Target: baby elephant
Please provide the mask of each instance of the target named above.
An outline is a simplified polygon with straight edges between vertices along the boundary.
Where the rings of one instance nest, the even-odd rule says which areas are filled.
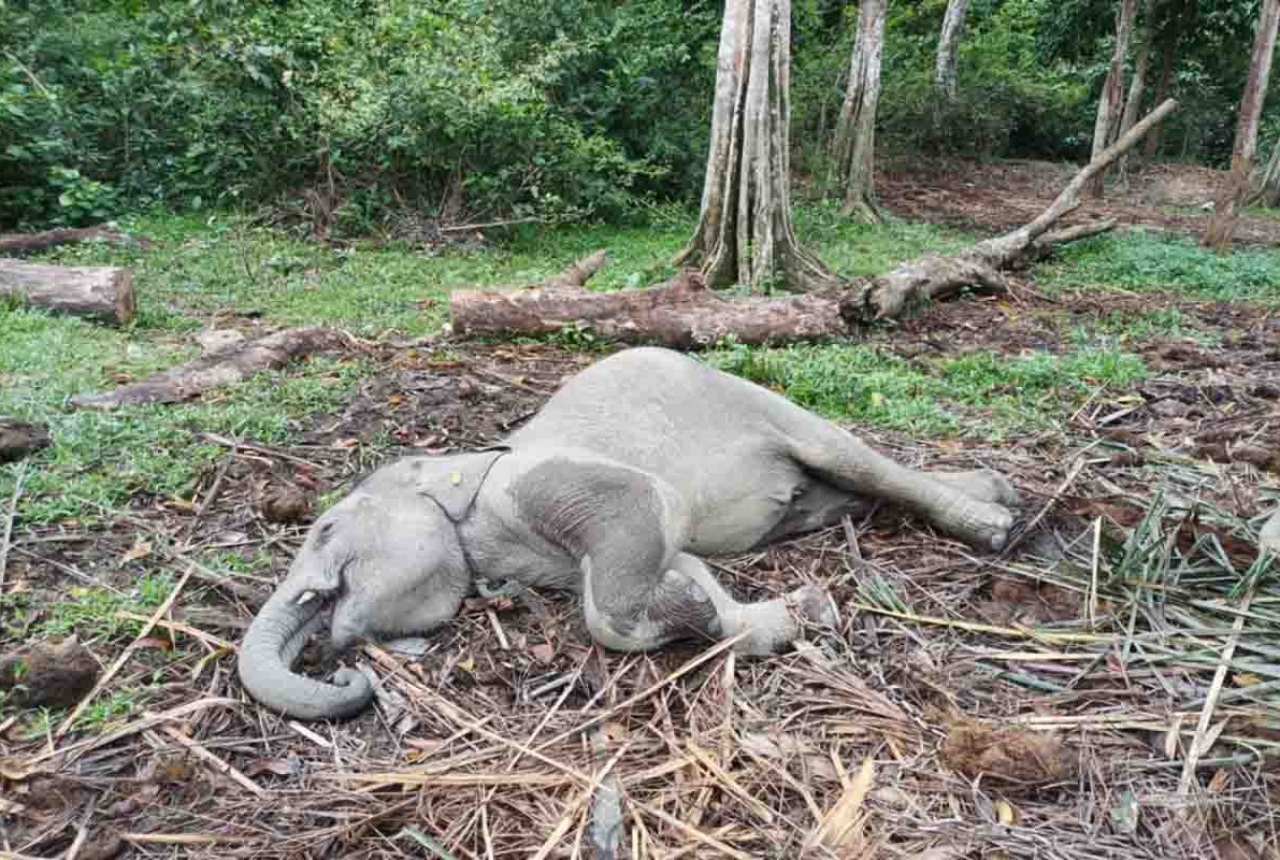
[[[409,457],[381,467],[314,523],[285,580],[254,619],[240,651],[238,669],[243,684],[254,699],[301,719],[344,719],[364,709],[373,693],[365,677],[343,668],[327,684],[293,673],[291,665],[331,604],[332,645],[340,652],[363,638],[422,634],[453,618],[478,577],[574,590],[582,595],[587,629],[602,646],[625,651],[652,649],[688,636],[711,640],[745,633],[737,647],[746,654],[767,654],[800,635],[802,622],[833,623],[835,608],[821,587],[805,586],[782,598],[753,604],[737,603],[697,556],[739,552],[833,523],[879,499],[905,507],[946,532],[989,551],[1002,548],[1008,537],[1017,496],[1007,480],[993,472],[923,473],[896,464],[838,427],[768,390],[677,353],[657,348],[634,348],[600,361],[569,380],[532,420],[499,448],[439,457]]]

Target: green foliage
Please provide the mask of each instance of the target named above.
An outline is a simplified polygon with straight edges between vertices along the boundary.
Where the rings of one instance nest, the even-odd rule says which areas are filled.
[[[1066,246],[1060,252],[1058,261],[1038,267],[1037,276],[1039,284],[1056,289],[1085,286],[1116,287],[1132,291],[1169,290],[1192,296],[1225,300],[1251,300],[1274,306],[1280,304],[1280,256],[1265,250],[1239,250],[1228,256],[1220,256],[1186,238],[1129,231],[1096,237]]]
[[[943,435],[978,434],[996,439],[1017,429],[1041,426],[1045,421],[1045,399],[1051,397],[1074,402],[1101,385],[1122,390],[1146,376],[1146,368],[1138,356],[1113,348],[1089,346],[1064,355],[1036,353],[1016,357],[979,351],[940,362],[932,371],[876,346],[835,344],[822,346],[799,345],[782,348],[758,348],[730,342],[721,345],[708,359],[720,368],[776,390],[801,405],[833,418],[890,427],[917,434]],[[975,410],[982,410],[987,421],[964,420]]]
[[[81,223],[153,199],[199,208],[317,189],[340,229],[368,233],[393,207],[435,211],[460,182],[465,216],[592,214],[616,219],[648,196],[687,193],[703,156],[706,130],[703,120],[715,59],[700,48],[716,41],[716,10],[669,0],[622,6],[597,0],[555,4],[502,1],[490,10],[463,0],[360,0],[292,0],[267,5],[240,0],[165,0],[151,4],[57,0],[36,4],[0,0],[0,43],[16,46],[0,62],[0,224]]]

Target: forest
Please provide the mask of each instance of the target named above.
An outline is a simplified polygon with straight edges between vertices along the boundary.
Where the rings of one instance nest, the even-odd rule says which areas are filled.
[[[1280,858],[1280,85],[1272,81],[1280,0],[0,0],[0,860],[147,858],[928,858]],[[654,508],[752,527],[755,514],[705,512],[766,473],[796,476],[763,500],[789,511],[752,541],[721,540],[711,552],[668,523],[680,555],[652,562],[661,583],[688,581],[719,620],[660,646],[629,650],[674,598],[655,584],[626,628],[609,628],[592,568],[648,556],[602,550],[649,527],[646,503],[621,502],[613,463],[572,457],[627,449],[685,496]],[[353,628],[352,605],[426,616],[450,562],[467,578],[456,607],[420,629]],[[500,483],[554,426],[568,427],[536,493]],[[777,654],[739,647],[752,606],[779,611]],[[501,574],[549,557],[548,545],[571,558],[576,584]],[[541,526],[570,522],[570,496],[601,543],[582,550]],[[688,375],[714,381],[667,414],[653,406]],[[396,497],[397,463],[446,487]],[[399,583],[394,559],[446,556],[457,556]],[[492,511],[515,511],[493,547],[473,543]],[[361,689],[356,707],[323,709],[307,695]],[[809,516],[824,492],[845,493],[836,516]],[[622,410],[611,429],[564,417]],[[772,447],[755,460],[760,402]]]

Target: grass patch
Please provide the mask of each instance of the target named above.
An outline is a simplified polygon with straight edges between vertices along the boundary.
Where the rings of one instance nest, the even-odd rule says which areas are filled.
[[[1062,249],[1059,260],[1035,268],[1037,282],[1051,292],[1078,287],[1118,288],[1131,291],[1170,291],[1193,297],[1231,301],[1251,301],[1280,306],[1280,256],[1273,251],[1238,250],[1229,255],[1220,256],[1183,237],[1128,231],[1120,234],[1108,234],[1073,243]]]
[[[998,439],[1015,430],[1046,426],[1054,420],[1054,412],[1045,403],[1065,401],[1063,409],[1071,408],[1096,387],[1126,388],[1147,375],[1140,357],[1114,348],[1086,347],[1064,355],[1035,354],[1013,357],[987,352],[975,352],[930,366],[913,363],[879,347],[863,345],[790,346],[782,348],[761,348],[733,345],[709,355],[709,360],[722,369],[777,390],[799,404],[833,419],[867,423],[929,436],[972,435]],[[973,410],[983,411],[989,420],[973,421]]]
[[[107,412],[69,410],[65,404],[72,394],[111,388],[119,377],[140,377],[193,356],[193,348],[165,333],[113,329],[32,310],[0,308],[0,415],[48,424],[56,443],[36,456],[24,487],[21,511],[25,521],[38,524],[72,518],[91,523],[138,493],[160,496],[188,496],[198,475],[222,450],[198,439],[204,431],[273,443],[283,441],[305,415],[339,407],[367,367],[362,363],[320,357],[282,372],[268,372],[191,404],[142,406]],[[17,466],[0,469],[0,498],[10,494]]]
[[[1070,331],[1070,340],[1078,346],[1105,344],[1111,342],[1123,343],[1161,339],[1173,339],[1190,338],[1203,344],[1212,344],[1221,341],[1220,333],[1206,331],[1200,323],[1177,308],[1164,308],[1145,312],[1115,311],[1094,319],[1089,324],[1073,326]]]

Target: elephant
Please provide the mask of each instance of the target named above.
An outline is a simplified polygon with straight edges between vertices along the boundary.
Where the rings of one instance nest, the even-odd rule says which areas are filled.
[[[339,668],[328,683],[293,672],[292,664],[331,606],[329,651],[339,655],[361,640],[422,635],[453,619],[478,577],[528,586],[568,589],[580,595],[587,630],[595,641],[618,652],[655,649],[679,639],[717,640],[741,635],[733,648],[748,656],[772,653],[800,637],[808,624],[835,624],[836,608],[825,588],[811,583],[772,600],[740,604],[715,580],[702,556],[740,552],[839,522],[880,500],[900,506],[946,533],[989,552],[1006,546],[1020,497],[1008,480],[994,471],[923,472],[896,463],[839,426],[775,392],[680,353],[656,347],[635,347],[602,358],[567,380],[534,416],[499,446],[447,455],[404,457],[374,470],[313,522],[284,579],[253,619],[239,651],[238,672],[243,688],[262,705],[300,720],[346,719],[364,709],[374,694],[369,680],[355,669]]]

